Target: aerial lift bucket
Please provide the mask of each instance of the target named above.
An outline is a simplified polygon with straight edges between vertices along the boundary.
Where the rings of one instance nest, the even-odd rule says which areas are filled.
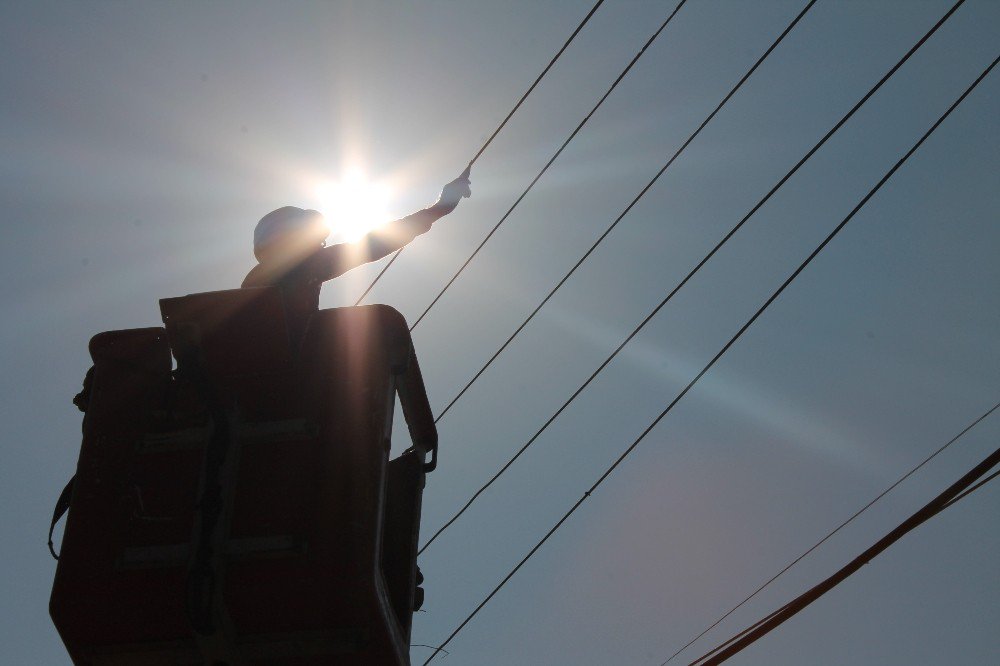
[[[220,665],[408,665],[411,618],[421,599],[416,561],[421,495],[426,474],[436,465],[437,435],[405,320],[396,310],[382,305],[322,310],[311,317],[302,341],[289,341],[280,293],[272,287],[204,293],[160,301],[165,327],[105,332],[90,341],[94,371],[81,451],[50,604],[50,614],[75,664],[101,666]],[[389,461],[392,421],[398,394],[413,446]]]

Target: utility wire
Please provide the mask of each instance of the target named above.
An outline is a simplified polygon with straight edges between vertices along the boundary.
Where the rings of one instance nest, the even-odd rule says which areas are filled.
[[[726,619],[734,612],[744,605],[800,561],[809,555],[824,543],[853,521],[891,491],[966,434],[970,430],[1000,407],[1000,403],[996,403],[993,407],[973,421],[960,432],[889,486],[870,501],[770,578],[700,633],[676,651],[660,665],[664,666],[707,633],[713,629]]]
[[[966,497],[991,481],[998,476],[1000,476],[1000,470],[997,470],[960,494],[948,501],[945,507],[946,508]]]
[[[436,424],[477,380],[570,277],[594,251],[636,204],[652,187],[662,175],[741,87],[813,5],[817,0],[811,0],[742,77],[715,108],[660,169],[567,273],[548,293],[528,316],[435,418]]]
[[[473,495],[459,511],[440,528],[420,549],[421,553],[446,529],[452,525],[478,498],[488,488],[512,465],[589,385],[618,354],[690,280],[747,221],[821,148],[882,86],[943,24],[965,0],[958,0],[946,14],[863,96],[750,210],[711,250],[660,302],[633,330],[618,346],[514,455],[509,461],[482,486]],[[441,418],[443,411],[435,421]]]
[[[410,328],[411,332],[418,325],[498,229],[505,221],[543,175],[609,96],[670,22],[687,0],[681,0],[673,10],[622,71],[607,90],[571,133],[497,223],[425,309]]]
[[[391,258],[365,290],[358,298],[353,305],[358,306],[371,291],[376,284],[396,260],[403,250],[405,246],[395,252]]]
[[[784,606],[691,663],[689,666],[712,666],[723,662],[772,631],[850,576],[906,534],[997,476],[996,472],[975,485],[971,485],[1000,462],[1000,449],[997,449],[961,478],[864,552],[834,574]]]
[[[583,495],[501,581],[487,596],[460,624],[438,648],[444,648],[500,590],[602,483],[610,476],[625,459],[691,389],[738,340],[811,262],[839,233],[924,142],[985,77],[1000,60],[999,56],[979,76],[902,157],[896,162],[845,217],[771,295],[708,363],[653,420]],[[438,652],[434,652],[426,661],[425,665],[431,661]]]
[[[467,168],[471,168],[520,107],[535,88],[546,75],[574,39],[588,22],[605,0],[597,0],[588,13],[534,81],[522,95],[518,101],[469,162]],[[400,248],[357,300],[354,305],[359,305],[398,257],[404,248]]]
[[[534,89],[590,19],[596,12],[599,7],[603,4],[604,0],[598,0],[560,49],[508,114],[473,157],[468,164],[469,169],[475,163]]]

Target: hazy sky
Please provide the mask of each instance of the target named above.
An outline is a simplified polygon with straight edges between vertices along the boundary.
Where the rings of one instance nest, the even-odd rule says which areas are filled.
[[[14,665],[70,662],[46,612],[54,566],[43,543],[51,508],[77,461],[80,415],[70,403],[90,362],[86,342],[102,330],[159,325],[158,298],[237,286],[252,264],[251,233],[257,218],[280,205],[322,206],[316,187],[356,167],[390,190],[389,215],[402,216],[432,201],[441,184],[455,177],[588,10],[591,2],[417,1],[413,2],[0,2],[0,198],[4,209],[2,391],[0,661]],[[657,664],[1000,399],[1000,74],[994,72],[974,92],[649,437],[455,640],[444,664]],[[441,424],[441,465],[427,480],[422,528],[425,539],[528,438],[667,292],[948,8],[949,1],[820,2]],[[413,643],[438,644],[593,482],[994,57],[1000,45],[1000,2],[969,0],[911,60],[741,231],[475,506],[421,557],[428,599],[415,620]],[[439,410],[582,254],[804,5],[804,1],[691,0],[413,335],[433,408]],[[830,594],[734,660],[738,664],[979,664],[1000,662],[999,484],[993,483],[918,529]],[[472,171],[473,197],[411,245],[371,295],[414,319],[508,207],[676,3],[608,0]],[[998,446],[1000,415],[983,423],[686,653],[688,661],[822,579],[868,546]],[[349,305],[382,266],[375,263],[325,287],[323,307]]]

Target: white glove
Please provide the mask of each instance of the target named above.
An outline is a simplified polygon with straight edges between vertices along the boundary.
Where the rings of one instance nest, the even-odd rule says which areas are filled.
[[[467,198],[471,196],[470,166],[457,178],[444,186],[439,198],[434,207],[440,210],[445,214],[449,213],[455,209],[462,198]]]

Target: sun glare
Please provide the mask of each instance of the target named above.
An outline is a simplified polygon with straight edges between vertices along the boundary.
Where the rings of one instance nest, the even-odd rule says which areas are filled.
[[[320,210],[326,218],[333,234],[345,242],[355,242],[371,231],[388,221],[389,188],[385,185],[369,181],[360,169],[351,169],[338,181],[333,181],[320,185],[317,193],[320,199]]]

